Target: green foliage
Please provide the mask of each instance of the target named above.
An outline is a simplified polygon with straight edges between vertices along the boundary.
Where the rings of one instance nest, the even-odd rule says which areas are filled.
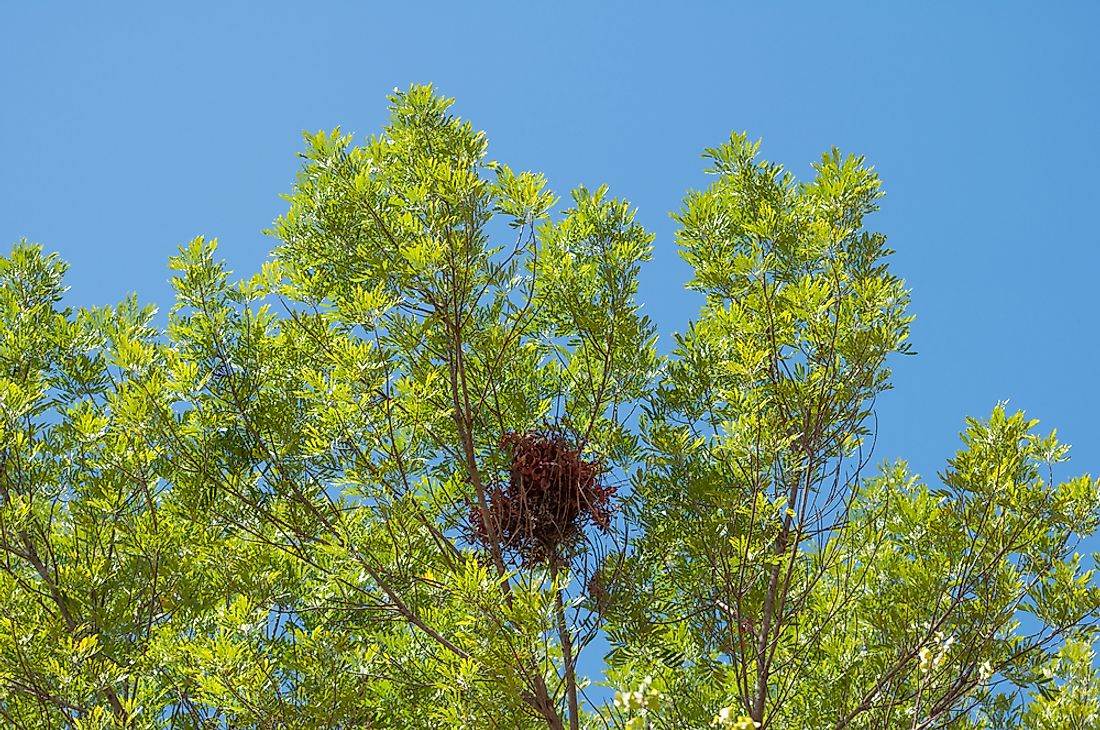
[[[744,134],[707,153],[714,183],[686,197],[677,240],[706,302],[665,359],[657,355],[655,330],[638,305],[638,277],[654,239],[605,187],[574,189],[561,210],[544,177],[486,159],[487,140],[428,86],[393,94],[388,126],[361,146],[338,130],[306,135],[299,176],[271,233],[280,243],[256,276],[237,281],[218,260],[215,242],[196,238],[170,259],[176,298],[164,328],[132,297],[114,307],[74,310],[63,306],[65,264],[22,241],[0,263],[0,723],[13,728],[754,728],[1096,728],[1100,697],[1093,652],[1100,591],[1078,547],[1100,521],[1100,488],[1089,476],[1059,480],[1069,448],[1000,404],[988,419],[967,421],[962,447],[933,485],[896,463],[869,470],[875,396],[890,387],[888,359],[908,352],[908,292],[887,267],[886,237],[865,227],[881,193],[878,178],[861,158],[827,152],[808,183],[765,161]],[[493,517],[503,493],[524,494],[503,439],[550,429],[599,468],[602,486],[619,489],[611,534],[589,529],[536,560],[510,545]],[[603,677],[582,675],[600,660],[594,640],[608,640]]]

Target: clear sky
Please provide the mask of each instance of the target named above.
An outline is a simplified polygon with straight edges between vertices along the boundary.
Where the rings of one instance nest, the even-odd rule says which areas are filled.
[[[563,197],[571,186],[604,184],[639,207],[639,219],[657,235],[655,260],[644,273],[641,295],[665,339],[694,315],[698,301],[681,288],[689,272],[676,255],[668,212],[677,208],[685,190],[707,184],[699,154],[740,129],[763,139],[762,153],[804,177],[821,152],[832,146],[865,155],[881,174],[888,195],[869,223],[886,233],[897,252],[892,266],[912,287],[916,356],[896,363],[896,389],[880,399],[879,459],[903,457],[931,479],[956,448],[965,415],[986,416],[998,400],[1009,399],[1074,445],[1074,471],[1100,472],[1097,297],[1100,125],[1100,2],[764,3],[397,3],[109,3],[0,2],[0,246],[27,236],[71,260],[72,304],[111,303],[132,291],[166,309],[171,303],[166,259],[197,233],[220,239],[224,256],[241,276],[256,270],[275,242],[260,233],[281,211],[297,167],[302,131],[340,126],[361,138],[381,128],[390,89],[428,81],[457,100],[456,111],[490,134],[491,156],[516,168],[542,170]]]

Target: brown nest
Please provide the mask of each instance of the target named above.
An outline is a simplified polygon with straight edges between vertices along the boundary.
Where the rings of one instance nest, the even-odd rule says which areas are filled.
[[[578,448],[559,432],[552,430],[505,433],[499,447],[510,456],[511,462],[508,479],[490,490],[487,496],[489,515],[507,552],[518,556],[526,563],[551,563],[563,560],[567,551],[583,534],[585,527],[592,525],[605,532],[609,530],[613,509],[611,502],[617,488],[602,484],[600,477],[604,471],[598,459],[585,459]],[[476,504],[471,507],[470,516],[474,540],[485,546],[490,543],[490,533],[482,518],[481,510]]]

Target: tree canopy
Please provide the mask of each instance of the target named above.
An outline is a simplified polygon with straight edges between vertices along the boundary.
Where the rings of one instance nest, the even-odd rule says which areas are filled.
[[[705,302],[664,355],[639,301],[638,278],[655,240],[605,187],[573,189],[563,207],[541,176],[486,159],[487,139],[429,86],[391,95],[389,124],[360,145],[339,130],[306,135],[301,169],[271,234],[278,244],[257,275],[237,281],[218,259],[215,242],[196,237],[169,260],[176,296],[164,327],[134,296],[115,306],[74,309],[63,303],[65,263],[23,240],[0,260],[0,717],[11,728],[503,728],[700,728],[843,729],[1100,727],[1100,680],[1092,666],[1100,593],[1080,546],[1100,521],[1100,482],[1062,475],[1069,448],[1003,404],[965,424],[961,447],[933,481],[911,473],[904,461],[872,463],[875,397],[890,387],[890,359],[909,352],[909,292],[888,266],[887,238],[866,225],[882,193],[878,176],[862,157],[827,151],[808,182],[759,157],[758,145],[741,133],[705,153],[712,184],[687,194],[675,216],[679,249]]]

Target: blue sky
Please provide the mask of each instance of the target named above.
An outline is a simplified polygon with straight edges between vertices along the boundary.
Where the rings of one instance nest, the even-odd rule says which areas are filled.
[[[887,234],[897,254],[892,265],[912,289],[916,357],[896,362],[896,389],[880,399],[878,459],[903,457],[931,477],[956,448],[965,415],[986,416],[998,400],[1009,399],[1075,445],[1073,471],[1100,472],[1097,293],[1100,139],[1100,3],[693,3],[476,3],[381,4],[112,3],[110,11],[88,4],[0,2],[0,246],[26,236],[69,259],[72,304],[113,303],[132,291],[166,309],[171,304],[166,259],[197,233],[220,239],[224,256],[242,276],[257,269],[274,242],[260,233],[282,210],[297,167],[301,131],[341,126],[360,138],[381,128],[390,89],[428,81],[457,100],[456,111],[489,132],[492,158],[546,173],[557,192],[604,183],[639,207],[639,219],[657,235],[655,260],[645,272],[640,294],[665,339],[692,317],[699,302],[681,288],[690,273],[675,253],[670,217],[687,189],[706,185],[700,153],[740,129],[763,139],[762,153],[802,176],[830,145],[865,155],[881,174],[888,195],[870,223]]]

